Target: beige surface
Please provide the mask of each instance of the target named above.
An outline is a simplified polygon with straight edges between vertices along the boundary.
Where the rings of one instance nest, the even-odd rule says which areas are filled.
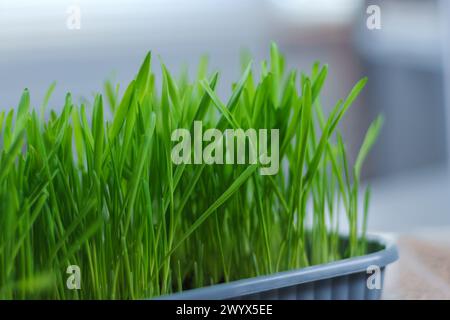
[[[390,266],[386,274],[385,283],[384,299],[450,299],[450,229],[431,229],[426,231],[408,235],[402,235],[398,237],[397,242],[399,250],[400,258],[397,262]]]

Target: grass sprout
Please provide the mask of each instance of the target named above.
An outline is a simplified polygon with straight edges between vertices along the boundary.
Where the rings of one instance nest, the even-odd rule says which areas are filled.
[[[320,102],[320,95],[329,67],[316,62],[309,73],[285,70],[285,59],[273,43],[269,62],[263,61],[258,78],[251,63],[245,62],[241,78],[234,84],[228,101],[223,101],[216,95],[219,73],[209,73],[206,58],[200,62],[197,79],[191,81],[186,74],[176,79],[161,62],[162,76],[160,89],[151,67],[151,54],[147,55],[138,73],[120,96],[118,85],[107,81],[104,95],[98,93],[91,103],[76,104],[68,93],[62,107],[44,117],[54,83],[37,112],[30,104],[30,93],[25,89],[16,109],[0,113],[0,299],[125,299],[148,298],[194,288],[328,262],[367,253],[366,229],[370,195],[370,189],[360,196],[360,180],[362,165],[379,133],[383,120],[379,116],[369,128],[354,165],[350,165],[345,144],[338,130],[339,123],[366,84],[366,77],[355,84],[346,98],[337,102],[330,112],[325,113]],[[195,120],[202,121],[205,128],[280,129],[280,169],[277,175],[265,176],[258,173],[258,164],[192,165],[174,165],[171,160],[171,132],[178,127],[193,130]],[[68,290],[66,268],[75,264],[81,269],[81,290]],[[341,214],[346,217],[350,229],[342,242]]]

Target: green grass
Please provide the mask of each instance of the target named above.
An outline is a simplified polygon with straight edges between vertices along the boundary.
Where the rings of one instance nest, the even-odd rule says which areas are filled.
[[[318,264],[366,253],[367,242],[365,237],[370,190],[359,196],[361,167],[380,130],[382,119],[377,118],[369,128],[354,166],[347,157],[345,145],[338,131],[338,124],[365,85],[368,79],[359,80],[344,100],[338,101],[327,115],[322,109],[319,96],[327,75],[327,66],[314,63],[311,73],[285,72],[284,58],[273,43],[269,63],[262,62],[259,78],[255,76],[251,63],[245,64],[241,78],[233,85],[229,100],[223,103],[215,93],[220,73],[208,73],[206,60],[201,61],[196,79],[191,82],[185,74],[177,79],[162,65],[162,85],[158,90],[151,66],[151,55],[147,55],[137,75],[119,97],[119,87],[110,82],[105,83],[105,96],[98,94],[92,104],[76,104],[68,93],[61,112],[44,116],[53,84],[38,112],[30,106],[29,91],[25,90],[16,109],[0,115],[0,299],[44,298],[61,299],[127,299],[152,297],[191,288]],[[205,128],[275,128],[280,130],[280,157],[284,164],[276,176],[259,175],[258,165],[173,165],[170,156],[173,145],[170,139],[172,130],[178,128],[192,129],[194,120],[202,120]],[[81,270],[81,290],[68,290],[66,286],[68,265],[78,265]],[[341,214],[347,217],[349,228],[345,247],[341,249],[339,218]],[[113,116],[107,117],[106,104]]]

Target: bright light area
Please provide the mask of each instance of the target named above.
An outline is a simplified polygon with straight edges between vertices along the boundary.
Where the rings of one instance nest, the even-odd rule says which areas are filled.
[[[325,23],[327,24],[346,23],[352,18],[363,3],[361,0],[313,0],[315,1],[307,0],[269,0],[273,5],[279,9],[281,13],[287,17],[293,22],[300,24],[321,24]]]

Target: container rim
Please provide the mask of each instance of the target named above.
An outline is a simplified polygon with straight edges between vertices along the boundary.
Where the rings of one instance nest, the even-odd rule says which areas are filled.
[[[311,266],[303,268],[279,272],[272,274],[243,279],[200,288],[191,289],[186,291],[158,297],[154,299],[173,300],[181,299],[186,300],[204,299],[213,300],[228,299],[295,285],[310,282],[366,271],[368,266],[375,265],[381,269],[399,258],[398,250],[393,237],[386,234],[377,234],[371,233],[366,236],[369,241],[383,246],[383,249],[365,255],[343,259],[323,264]]]

